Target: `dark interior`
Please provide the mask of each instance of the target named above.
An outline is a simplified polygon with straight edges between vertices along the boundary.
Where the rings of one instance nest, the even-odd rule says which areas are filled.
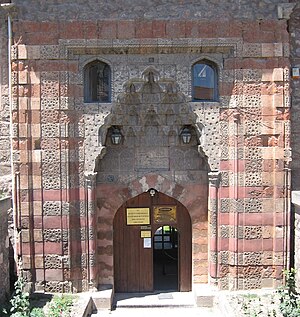
[[[156,232],[154,236],[153,262],[154,278],[154,290],[167,290],[178,291],[178,237],[178,232],[176,228],[169,226],[164,226],[159,228]]]

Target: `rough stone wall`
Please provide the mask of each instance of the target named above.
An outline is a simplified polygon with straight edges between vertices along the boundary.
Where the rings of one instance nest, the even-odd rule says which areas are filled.
[[[14,40],[17,44],[13,46],[12,63],[15,162],[20,173],[16,175],[18,188],[18,227],[21,231],[22,246],[18,249],[22,258],[25,277],[39,289],[49,291],[67,291],[88,289],[88,283],[101,280],[97,274],[109,272],[111,263],[101,261],[112,255],[111,235],[95,231],[97,222],[102,229],[103,214],[95,214],[95,158],[105,154],[105,145],[99,138],[99,131],[124,89],[122,85],[132,78],[140,78],[146,67],[152,65],[165,77],[174,79],[196,116],[196,122],[203,127],[202,147],[211,168],[219,177],[218,189],[209,197],[210,235],[206,240],[215,242],[209,245],[210,276],[224,289],[245,289],[276,285],[286,264],[286,184],[285,168],[289,160],[289,40],[285,21],[275,19],[277,1],[260,2],[260,9],[256,13],[250,8],[257,8],[258,1],[242,2],[239,19],[219,21],[218,9],[227,15],[226,4],[217,6],[215,12],[207,10],[210,20],[194,20],[177,15],[171,20],[128,20],[126,14],[120,21],[118,13],[109,20],[92,20],[94,11],[89,11],[89,21],[57,21],[61,6],[67,7],[67,3],[38,2],[37,6],[31,6],[31,1],[16,1],[20,18],[13,21]],[[112,70],[112,104],[83,104],[83,65],[97,57],[108,63]],[[191,65],[204,57],[213,60],[219,68],[219,85],[220,101],[215,103],[191,103]],[[117,211],[116,202],[104,200],[112,193],[107,189],[97,201],[99,210],[111,214]],[[130,189],[121,186],[114,192],[117,203],[128,198]],[[72,1],[73,7],[65,13],[83,18],[86,11]],[[176,195],[178,186],[184,186],[183,181],[175,184],[170,179],[164,183],[173,185],[171,193]],[[146,178],[140,175],[139,185],[143,184]],[[238,8],[237,2],[233,1],[231,8]],[[40,18],[45,22],[31,21]],[[242,19],[247,12],[249,19]],[[153,172],[159,174],[159,167]]]
[[[0,27],[0,195],[3,193],[11,193],[11,175],[10,152],[10,114],[9,107],[8,84],[8,74],[7,51],[7,28],[6,13],[0,9],[0,20],[1,18]]]
[[[291,80],[292,113],[291,112],[292,134],[292,139],[293,153],[292,151],[293,158],[291,167],[292,179],[292,191],[300,191],[300,182],[299,178],[300,166],[300,153],[299,149],[300,139],[300,129],[299,125],[300,113],[300,78],[294,78]],[[291,41],[291,67],[300,67],[300,7],[298,4],[294,10],[289,21],[289,25]],[[298,286],[300,286],[300,255],[299,251],[300,245],[300,231],[299,222],[300,224],[299,206],[295,206],[295,267],[297,271]]]
[[[197,20],[201,19],[205,20],[217,17],[220,19],[232,19],[237,17],[240,19],[264,19],[277,18],[277,5],[284,1],[278,0],[254,0],[250,1],[244,0],[240,1],[214,0],[216,1],[204,0],[193,1],[183,0],[179,1],[175,0],[166,0],[162,1],[152,0],[147,1],[127,0],[121,2],[117,0],[111,1],[99,1],[91,0],[84,2],[68,0],[69,1],[29,0],[25,1],[19,0],[14,1],[18,7],[20,18],[36,21],[59,20],[85,20],[110,19],[114,20],[123,19],[146,19],[150,20],[155,19],[176,19]],[[209,28],[214,25],[209,23]],[[220,24],[220,30],[223,24]]]
[[[9,257],[9,248],[8,225],[8,216],[7,218],[8,211],[11,207],[11,197],[5,198],[0,199],[0,214],[1,218],[0,229],[0,277],[1,281],[0,296],[0,305],[6,303],[10,296],[10,290]]]

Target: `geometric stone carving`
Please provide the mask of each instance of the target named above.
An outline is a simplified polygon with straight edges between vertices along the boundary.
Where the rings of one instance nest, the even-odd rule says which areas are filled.
[[[65,292],[70,293],[72,292],[72,286],[71,282],[65,281],[67,282],[51,281],[47,281],[45,285],[45,292],[56,293],[61,293]]]
[[[243,265],[261,265],[262,263],[262,252],[244,252],[243,255]]]
[[[179,173],[186,170],[197,171],[207,170],[206,158],[202,150],[201,136],[203,129],[202,124],[196,122],[196,117],[189,104],[185,102],[185,97],[178,89],[177,83],[171,79],[160,79],[158,71],[152,67],[148,67],[143,71],[143,79],[133,79],[126,82],[124,86],[124,93],[120,94],[117,104],[113,105],[111,112],[105,119],[105,123],[101,127],[99,131],[99,151],[106,145],[106,153],[99,153],[96,169],[99,175],[98,181],[106,181],[107,176],[103,172],[114,174],[116,170],[119,177],[124,172],[124,181],[127,182],[138,173],[156,172],[167,173],[171,170]],[[112,126],[121,127],[122,143],[118,148],[111,145],[109,130]],[[184,126],[189,126],[192,134],[191,142],[183,146],[180,134]],[[217,121],[218,115],[212,108],[207,117]],[[213,136],[211,140],[215,149],[217,137]],[[210,130],[212,135],[218,134],[218,130],[214,129]],[[197,174],[193,172],[195,182]]]
[[[58,45],[41,45],[40,50],[40,58],[43,59],[55,59],[59,58],[59,49]]]
[[[45,269],[58,269],[62,268],[62,261],[61,256],[57,255],[45,255]]]

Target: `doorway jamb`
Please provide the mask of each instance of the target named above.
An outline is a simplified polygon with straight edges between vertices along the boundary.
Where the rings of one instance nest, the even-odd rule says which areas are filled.
[[[96,250],[95,227],[96,224],[95,201],[96,184],[97,172],[89,172],[85,173],[86,195],[86,242],[87,240],[86,256],[87,264],[88,280],[89,290],[97,290],[97,282],[96,280],[97,276],[95,258]]]
[[[210,272],[209,273],[210,283],[216,285],[218,277],[218,222],[219,200],[219,193],[220,179],[221,173],[218,171],[213,171],[208,173],[209,185],[209,193],[208,208],[209,216],[208,214],[209,228],[209,235],[210,239],[209,242],[210,243],[209,248],[209,260],[210,264],[209,268]]]

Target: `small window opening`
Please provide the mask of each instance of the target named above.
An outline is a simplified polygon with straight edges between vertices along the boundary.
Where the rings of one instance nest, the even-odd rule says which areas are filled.
[[[193,77],[192,83],[193,87],[192,92],[194,101],[217,101],[218,97],[217,84],[218,80],[217,79],[217,68],[211,63],[205,62],[204,60],[193,65],[192,73]]]
[[[84,102],[110,102],[110,94],[111,86],[110,88],[111,78],[111,71],[109,65],[103,62],[96,61],[89,64],[85,67],[84,74]]]

